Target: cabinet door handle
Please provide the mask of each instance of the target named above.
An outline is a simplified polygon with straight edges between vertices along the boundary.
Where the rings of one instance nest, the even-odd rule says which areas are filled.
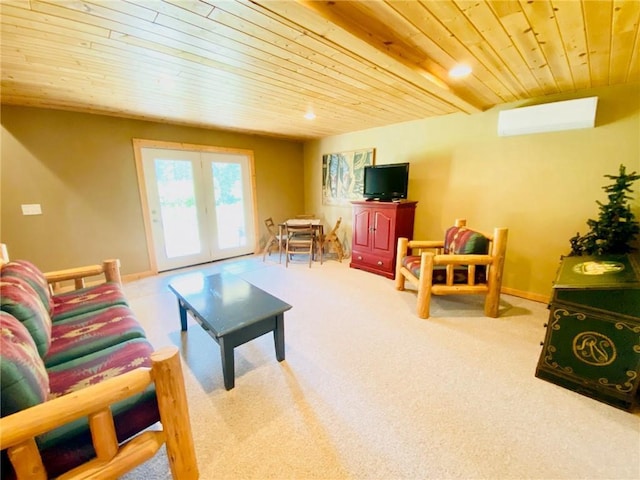
[[[364,258],[362,256],[358,256],[357,258],[358,260],[362,260]]]
[[[377,263],[380,267],[381,266],[383,265],[383,262],[379,260]]]

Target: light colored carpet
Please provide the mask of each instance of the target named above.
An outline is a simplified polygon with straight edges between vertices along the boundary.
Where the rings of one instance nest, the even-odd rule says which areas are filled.
[[[396,292],[393,281],[348,267],[348,262],[331,260],[311,268],[301,261],[286,268],[271,257],[264,264],[259,256],[202,266],[205,272],[230,271],[294,306],[285,315],[286,361],[277,363],[271,333],[237,348],[235,389],[224,390],[218,345],[192,320],[188,332],[180,333],[176,297],[165,287],[180,271],[126,284],[126,293],[154,346],[176,345],[181,349],[196,451],[201,479],[640,479],[640,414],[630,414],[534,377],[548,313],[546,305],[503,295],[500,319],[483,317],[481,296],[436,297],[432,303],[432,318],[423,321],[415,315],[415,292]],[[124,477],[129,480],[170,478],[164,449],[150,461]]]

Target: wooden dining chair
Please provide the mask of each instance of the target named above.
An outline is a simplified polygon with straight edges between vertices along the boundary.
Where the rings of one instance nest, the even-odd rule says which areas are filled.
[[[344,251],[340,240],[337,235],[337,232],[340,226],[343,217],[339,217],[334,227],[329,234],[326,235],[322,241],[322,247],[328,246],[328,253],[332,247],[336,252],[339,262],[341,262],[344,257]]]
[[[269,237],[265,245],[263,253],[263,261],[265,261],[266,256],[271,253],[271,249],[275,246],[279,247],[278,248],[279,254],[279,263],[281,263],[281,256],[282,250],[285,245],[286,235],[279,235],[279,228],[273,221],[272,217],[270,217],[265,220],[265,225],[268,231]]]
[[[285,265],[287,268],[292,255],[296,253],[305,253],[309,255],[309,268],[314,258],[314,252],[317,248],[320,258],[320,262],[322,265],[322,255],[321,246],[317,236],[317,229],[310,224],[292,225],[285,224],[285,235],[286,239],[285,254]]]

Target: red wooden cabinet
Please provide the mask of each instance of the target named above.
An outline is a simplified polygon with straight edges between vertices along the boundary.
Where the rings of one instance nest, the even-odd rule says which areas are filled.
[[[395,278],[395,265],[397,237],[406,237],[412,240],[415,211],[417,203],[408,201],[402,202],[353,201],[353,227],[351,268],[356,268],[381,275],[391,279]]]

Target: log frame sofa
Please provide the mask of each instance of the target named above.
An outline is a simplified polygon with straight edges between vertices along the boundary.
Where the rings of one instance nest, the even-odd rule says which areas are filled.
[[[63,479],[99,478],[115,478],[152,458],[164,443],[173,479],[195,479],[199,477],[192,435],[179,351],[173,346],[154,351],[128,306],[122,290],[118,260],[108,260],[99,265],[42,273],[30,262],[19,260],[10,263],[3,244],[0,256],[0,320],[2,367],[2,417],[0,421],[0,444],[3,478],[40,479],[55,477]],[[73,284],[72,291],[54,294],[54,286]],[[98,275],[103,283],[86,287],[84,280]]]

